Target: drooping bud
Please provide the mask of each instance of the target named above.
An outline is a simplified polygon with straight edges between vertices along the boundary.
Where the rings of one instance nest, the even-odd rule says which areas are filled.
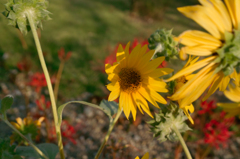
[[[173,39],[172,30],[169,30],[161,29],[156,31],[148,38],[149,46],[148,44],[149,49],[154,50],[155,50],[155,56],[154,58],[162,56],[165,56],[165,58],[168,62],[170,58],[176,58],[177,54],[178,56],[178,51],[177,47],[178,43]]]
[[[46,0],[8,0],[8,1],[5,5],[5,9],[6,9],[3,13],[3,14],[7,19],[8,17],[9,25],[16,27],[24,34],[28,34],[26,33],[30,30],[30,26],[29,23],[27,19],[27,14],[29,14],[31,15],[35,25],[37,28],[41,28],[42,30],[42,20],[48,20],[52,19],[49,16],[50,12],[46,10],[48,5],[48,1]]]
[[[173,129],[173,125],[174,126],[178,129],[179,132],[186,132],[187,130],[191,130],[185,122],[186,119],[187,121],[187,117],[184,114],[182,109],[179,109],[179,107],[173,103],[171,103],[166,107],[161,107],[161,108],[158,114],[155,114],[154,120],[149,121],[148,124],[152,125],[151,126],[151,132],[153,132],[153,136],[159,138],[157,139],[161,141],[159,142],[163,142],[167,140],[174,141],[178,141],[178,138]]]

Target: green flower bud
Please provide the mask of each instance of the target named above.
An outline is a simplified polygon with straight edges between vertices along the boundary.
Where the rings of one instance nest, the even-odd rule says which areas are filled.
[[[149,46],[148,44],[149,49],[154,50],[155,50],[155,58],[161,56],[165,56],[167,61],[171,58],[176,58],[178,54],[178,50],[177,45],[178,43],[173,39],[172,30],[169,30],[161,29],[156,31],[148,38]]]
[[[175,126],[179,131],[180,132],[186,132],[187,130],[191,130],[185,122],[188,118],[184,115],[184,113],[182,109],[179,109],[179,107],[173,103],[171,103],[166,107],[162,107],[158,114],[155,114],[154,120],[149,121],[148,124],[152,125],[151,126],[151,132],[153,132],[153,136],[159,138],[157,139],[161,141],[159,142],[163,142],[167,140],[173,141],[178,141],[178,138],[174,131],[173,127],[175,124]]]
[[[48,5],[48,1],[46,0],[9,0],[5,5],[5,7],[6,11],[2,12],[5,17],[8,18],[9,22],[8,24],[17,28],[20,29],[21,32],[25,34],[30,30],[30,27],[27,18],[27,14],[31,15],[34,22],[35,26],[42,29],[42,20],[48,20],[52,19],[49,16],[50,12],[46,10]]]

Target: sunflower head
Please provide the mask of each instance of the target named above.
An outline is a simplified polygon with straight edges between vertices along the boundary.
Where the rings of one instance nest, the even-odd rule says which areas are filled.
[[[157,57],[161,56],[165,56],[167,61],[169,61],[170,58],[175,58],[178,54],[177,44],[179,44],[175,41],[174,41],[172,33],[172,30],[169,30],[161,29],[156,31],[148,38],[149,46],[148,44],[149,49],[155,50],[155,55],[153,56]]]
[[[49,16],[50,12],[46,10],[48,6],[48,1],[46,0],[8,0],[8,1],[5,5],[5,9],[6,9],[3,13],[4,16],[8,19],[9,23],[9,25],[13,26],[19,29],[22,33],[27,34],[27,30],[28,32],[30,29],[26,14],[31,14],[31,15],[33,18],[34,23],[36,27],[42,28],[42,20],[48,20],[52,19]]]
[[[26,135],[30,134],[32,139],[35,140],[39,133],[39,130],[41,126],[41,124],[44,119],[44,117],[40,117],[38,120],[34,121],[33,120],[31,117],[27,117],[22,120],[21,118],[16,118],[16,121],[18,122],[11,122],[12,125],[17,129],[24,135]],[[24,140],[15,132],[14,132],[11,137],[11,141],[13,142],[15,141],[19,143],[28,144],[25,140]]]
[[[107,64],[105,66],[106,73],[108,74],[108,79],[110,82],[107,86],[108,90],[111,91],[108,100],[113,101],[119,97],[119,108],[123,110],[128,119],[131,111],[134,121],[136,117],[137,107],[143,114],[143,110],[152,117],[151,113],[148,106],[148,102],[155,106],[155,107],[159,108],[157,102],[164,104],[167,104],[166,100],[157,92],[168,92],[166,87],[166,83],[158,77],[168,74],[172,72],[173,70],[169,68],[158,68],[159,65],[164,61],[165,57],[159,57],[153,60],[154,50],[147,52],[147,45],[142,46],[138,45],[129,53],[130,41],[124,49],[121,44],[119,45],[116,56],[117,62],[113,63],[113,65]]]
[[[159,138],[157,139],[161,141],[159,142],[163,142],[167,140],[174,141],[178,141],[178,138],[173,129],[173,126],[174,124],[179,131],[180,132],[186,132],[187,130],[191,130],[187,125],[185,122],[185,121],[187,118],[184,114],[182,109],[178,109],[180,108],[176,105],[177,104],[171,103],[166,107],[162,107],[158,114],[155,114],[154,120],[152,120],[148,122],[151,126],[151,132],[153,132],[153,136]]]

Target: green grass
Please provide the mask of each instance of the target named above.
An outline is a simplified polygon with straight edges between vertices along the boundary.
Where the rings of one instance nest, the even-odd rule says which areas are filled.
[[[189,4],[197,4],[197,0],[190,0],[182,2],[172,1],[172,3],[164,14],[163,20],[149,20],[136,16],[131,16],[130,11],[130,4],[129,0],[70,0],[50,0],[49,10],[52,14],[52,20],[43,23],[43,30],[41,33],[41,40],[42,48],[45,53],[48,68],[52,74],[57,72],[59,61],[57,56],[57,52],[62,46],[67,51],[72,51],[72,56],[65,66],[60,88],[60,94],[64,97],[77,97],[83,92],[88,91],[99,96],[104,96],[103,90],[99,89],[106,84],[106,75],[101,72],[93,69],[103,67],[103,62],[105,58],[114,48],[117,43],[127,43],[135,38],[142,39],[147,39],[156,29],[161,28],[174,29],[173,33],[177,35],[183,31],[188,29],[201,28],[196,24],[176,11],[176,7],[183,6]],[[15,28],[8,26],[6,18],[2,15],[0,17],[0,52],[6,52],[10,55],[6,62],[8,67],[15,66],[20,59],[24,57],[29,57],[34,65],[33,71],[41,71],[40,65],[31,32],[25,38],[29,49],[24,50],[19,39],[18,32]],[[0,0],[1,5],[7,2],[4,0]],[[4,11],[4,6],[0,5],[0,10]]]

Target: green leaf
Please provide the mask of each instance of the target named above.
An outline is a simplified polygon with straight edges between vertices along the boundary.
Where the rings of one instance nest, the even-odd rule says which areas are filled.
[[[100,104],[100,107],[104,109],[103,110],[111,119],[113,115],[117,113],[119,107],[117,103],[113,101],[102,100]]]
[[[9,96],[4,97],[1,102],[0,105],[0,111],[2,114],[6,113],[7,110],[10,109],[13,103],[13,97],[11,95],[7,95]]]
[[[58,146],[54,144],[50,143],[44,143],[36,145],[49,159],[55,159],[56,156],[59,151]],[[28,146],[19,146],[18,148],[17,146],[16,152],[18,155],[26,157],[38,158],[42,158],[32,147]]]
[[[77,103],[89,106],[95,108],[99,109],[104,111],[103,108],[100,107],[100,106],[90,103],[82,101],[72,101],[68,102],[62,105],[57,108],[58,118],[58,125],[60,128],[62,121],[62,113],[64,108],[69,104],[73,103]]]

